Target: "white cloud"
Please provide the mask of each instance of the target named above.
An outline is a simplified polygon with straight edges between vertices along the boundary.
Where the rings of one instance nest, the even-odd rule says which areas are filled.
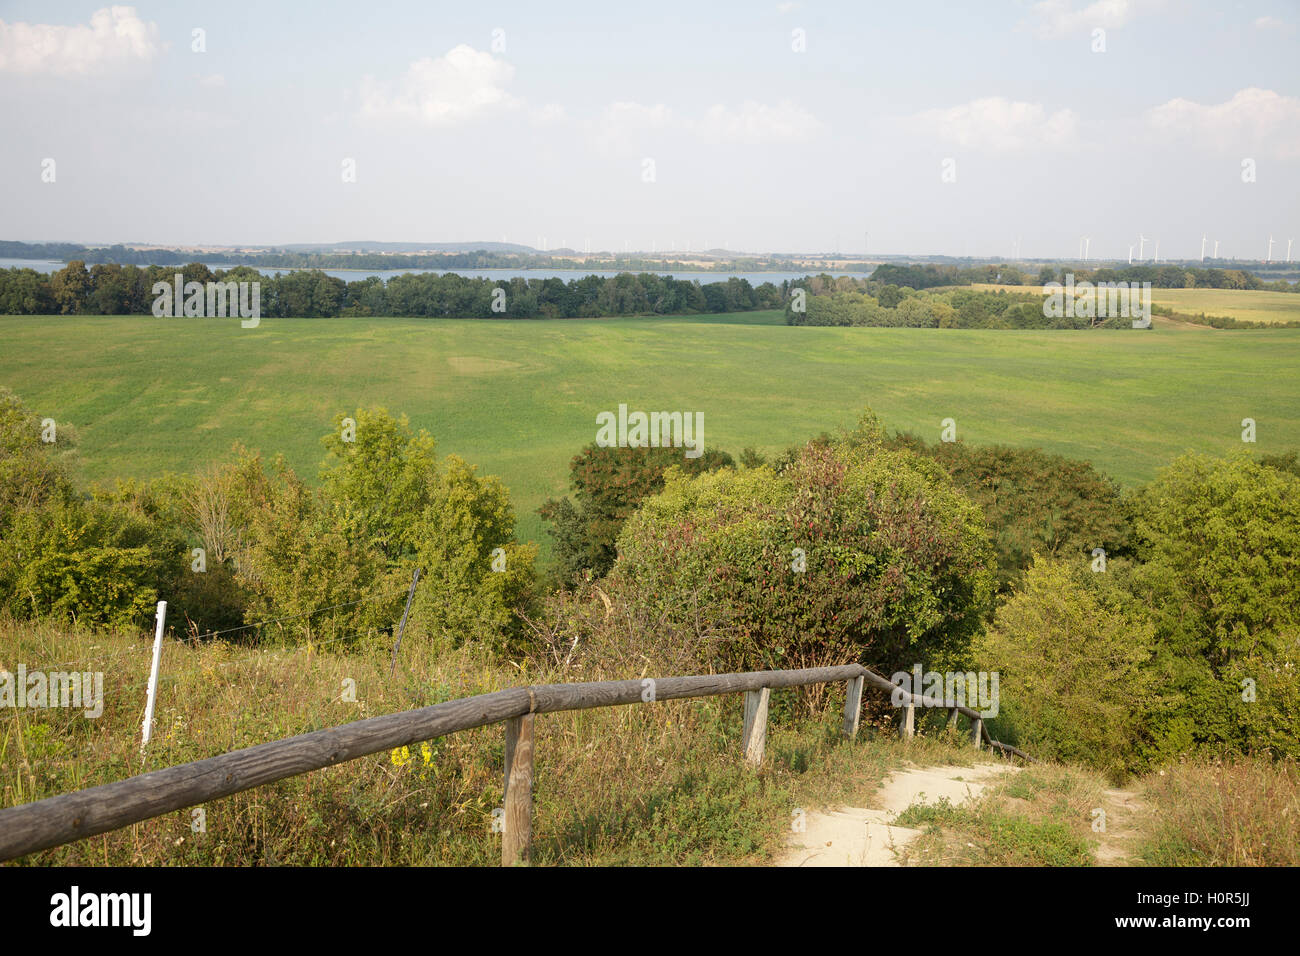
[[[163,50],[157,25],[140,19],[132,6],[113,6],[100,9],[91,15],[89,24],[63,25],[0,22],[0,72],[67,75],[93,73],[135,60],[149,61]]]
[[[787,100],[770,105],[750,100],[733,109],[718,103],[696,117],[680,116],[662,102],[652,106],[620,100],[607,106],[594,125],[594,135],[598,146],[607,153],[619,148],[646,149],[654,145],[666,134],[719,143],[755,144],[791,142],[803,142],[822,129],[822,123],[813,115]]]
[[[208,75],[197,75],[196,80],[201,87],[208,88],[221,88],[226,86],[226,81],[223,74],[215,73]]]
[[[777,11],[782,14],[790,13],[801,5],[795,2],[790,2],[781,2],[777,4]]]
[[[959,146],[1004,151],[1018,150],[1037,145],[1062,146],[1077,137],[1078,117],[1072,110],[1064,109],[1049,113],[1041,104],[1009,100],[1002,97],[988,97],[949,108],[924,111],[912,117],[908,124],[914,131],[935,136]]]
[[[564,122],[568,117],[564,107],[555,103],[550,103],[530,111],[529,120],[534,126],[549,126]]]
[[[1148,111],[1147,120],[1154,129],[1162,133],[1189,136],[1201,141],[1203,145],[1217,149],[1262,148],[1286,156],[1300,156],[1300,99],[1281,95],[1274,91],[1252,87],[1238,91],[1229,101],[1209,106],[1178,97]]]
[[[1261,30],[1269,30],[1290,32],[1292,25],[1278,18],[1270,16],[1261,16],[1253,21],[1254,27]]]
[[[728,142],[750,144],[805,141],[821,129],[822,125],[818,119],[789,100],[782,100],[773,106],[746,100],[737,110],[730,110],[719,103],[708,110],[701,125],[701,131],[705,137]]]
[[[493,112],[518,106],[520,102],[505,89],[514,77],[514,67],[502,59],[461,43],[440,58],[423,58],[412,63],[393,89],[369,76],[363,77],[360,94],[362,114],[371,118],[411,121],[430,126],[454,126]]]
[[[1139,5],[1138,0],[1098,0],[1080,9],[1074,9],[1071,0],[1041,0],[1030,9],[1029,24],[1041,38],[1053,38],[1076,32],[1090,33],[1093,28],[1116,28],[1124,26],[1137,14]]]
[[[661,129],[669,126],[673,119],[672,111],[663,103],[647,106],[634,102],[620,101],[610,104],[604,111],[600,120],[605,127],[626,130],[649,129]]]
[[[593,135],[597,146],[602,152],[609,153],[622,149],[645,149],[652,143],[656,135],[676,124],[672,111],[662,103],[649,106],[634,102],[620,101],[611,104],[604,109],[593,125]]]

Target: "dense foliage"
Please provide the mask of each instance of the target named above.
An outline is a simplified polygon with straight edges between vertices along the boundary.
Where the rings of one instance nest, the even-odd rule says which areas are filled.
[[[989,604],[992,588],[991,558],[981,516],[936,463],[903,450],[887,450],[870,441],[807,445],[796,460],[778,472],[770,466],[712,472],[692,478],[671,470],[663,493],[647,499],[618,537],[619,557],[611,576],[641,605],[695,636],[697,655],[718,669],[737,670],[825,665],[860,660],[888,669],[923,661],[962,660]]]
[[[171,624],[194,635],[237,629],[235,640],[357,639],[393,626],[416,567],[422,574],[407,633],[449,647],[472,641],[505,651],[520,632],[515,610],[531,593],[535,547],[514,542],[514,514],[505,487],[453,455],[437,461],[433,438],[380,410],[361,410],[323,439],[329,453],[314,491],[279,460],[269,464],[246,450],[195,475],[175,476],[83,494],[75,490],[60,459],[60,440],[41,442],[42,424],[10,392],[0,392],[0,605],[16,617],[52,618],[119,627],[146,627],[156,600],[167,599]]]
[[[615,542],[625,522],[644,498],[663,489],[667,469],[674,466],[691,475],[733,465],[733,459],[725,452],[708,448],[695,458],[686,457],[684,449],[667,447],[602,447],[593,443],[585,447],[570,463],[571,485],[576,504],[567,498],[546,500],[538,512],[552,524],[556,570],[559,579],[567,583],[586,571],[601,577],[613,566],[616,554]]]
[[[195,261],[183,266],[95,264],[88,269],[83,261],[75,260],[48,276],[31,269],[0,269],[0,314],[35,314],[148,315],[153,310],[155,282],[172,286],[179,272],[185,282],[260,282],[260,313],[262,317],[403,316],[486,318],[564,318],[633,315],[720,313],[780,308],[786,289],[766,282],[756,288],[739,276],[708,283],[646,273],[622,273],[608,278],[592,275],[566,282],[558,278],[497,280],[446,273],[405,273],[385,280],[375,276],[348,282],[313,269],[266,276],[248,266],[214,271]]]
[[[1111,558],[1129,553],[1130,532],[1119,485],[1097,471],[1090,462],[1054,455],[1035,448],[943,442],[928,444],[916,435],[896,435],[891,442],[936,459],[947,470],[961,490],[982,509],[997,558],[999,591],[1008,591],[1030,565],[1035,554],[1078,561],[1086,560],[1099,547]]]
[[[1134,562],[1108,563],[1104,574],[1088,570],[1085,561],[1036,563],[1013,598],[1002,606],[978,652],[982,666],[1005,670],[1006,726],[1044,753],[1134,772],[1191,752],[1220,754],[1254,752],[1300,756],[1300,590],[1300,477],[1242,456],[1222,460],[1190,455],[1176,460],[1129,502],[1134,530]]]
[[[1014,266],[1004,264],[961,267],[950,265],[906,265],[887,263],[876,268],[871,277],[874,282],[919,290],[932,287],[968,285],[972,284],[1039,285],[1061,280],[1066,271],[1072,273],[1077,281],[1151,283],[1153,288],[1205,288],[1266,290],[1292,292],[1300,291],[1300,287],[1281,279],[1270,282],[1245,269],[1151,264],[1120,267],[1102,267],[1091,269],[1072,264],[1061,266],[1043,266],[1036,275],[1031,275]]]

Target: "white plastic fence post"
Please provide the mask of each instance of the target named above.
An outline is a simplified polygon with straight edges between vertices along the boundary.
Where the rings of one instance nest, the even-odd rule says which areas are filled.
[[[142,741],[141,748],[142,752],[150,740],[154,713],[164,626],[167,605],[167,601],[158,601],[157,606],[155,639],[153,648],[151,672],[147,692],[147,702],[142,731]]]

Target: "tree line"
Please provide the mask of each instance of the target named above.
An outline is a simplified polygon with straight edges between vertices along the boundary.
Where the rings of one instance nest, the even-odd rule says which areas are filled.
[[[801,300],[790,296],[785,307],[786,324],[801,326],[848,326],[985,329],[1056,329],[1131,328],[1131,318],[1123,316],[1093,317],[1044,315],[1043,297],[1036,293],[1011,293],[1001,290],[944,287],[918,290],[869,280],[865,282],[846,277],[833,278],[825,275],[795,281],[792,285],[808,293]]]
[[[870,276],[877,283],[917,289],[977,284],[1038,285],[1063,281],[1067,273],[1074,275],[1076,281],[1103,282],[1150,283],[1153,288],[1205,288],[1261,290],[1300,293],[1300,286],[1281,279],[1267,281],[1244,269],[1214,267],[1200,268],[1166,264],[1117,267],[1080,268],[1074,265],[1045,265],[1035,274],[1007,264],[992,264],[969,267],[946,265],[915,265],[881,264]]]
[[[214,271],[200,261],[181,266],[96,264],[75,260],[49,275],[23,268],[0,270],[0,315],[151,315],[156,282],[171,286],[178,272],[185,282],[259,282],[262,317],[402,316],[484,318],[576,318],[610,316],[724,313],[779,308],[789,291],[789,283],[753,285],[738,276],[710,284],[647,273],[622,273],[608,278],[592,275],[567,281],[557,278],[495,280],[447,273],[405,273],[386,280],[375,276],[348,282],[313,269],[266,276],[248,266]]]

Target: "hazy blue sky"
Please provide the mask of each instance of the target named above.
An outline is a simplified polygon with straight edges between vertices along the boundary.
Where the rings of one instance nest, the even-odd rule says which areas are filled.
[[[696,2],[612,3],[233,3],[0,3],[0,238],[181,244],[383,240],[498,240],[619,250],[722,245],[753,251],[864,251],[901,254],[1009,255],[1018,237],[1024,256],[1073,255],[1088,234],[1093,256],[1120,256],[1145,233],[1162,258],[1198,256],[1203,232],[1228,256],[1263,258],[1267,238],[1300,240],[1300,8],[1296,3],[1129,0],[953,3]],[[206,52],[193,52],[195,28],[205,31]],[[55,182],[41,181],[45,159],[54,159]],[[1253,161],[1255,182],[1242,182],[1244,160]],[[347,159],[355,161],[355,182],[343,181]]]

